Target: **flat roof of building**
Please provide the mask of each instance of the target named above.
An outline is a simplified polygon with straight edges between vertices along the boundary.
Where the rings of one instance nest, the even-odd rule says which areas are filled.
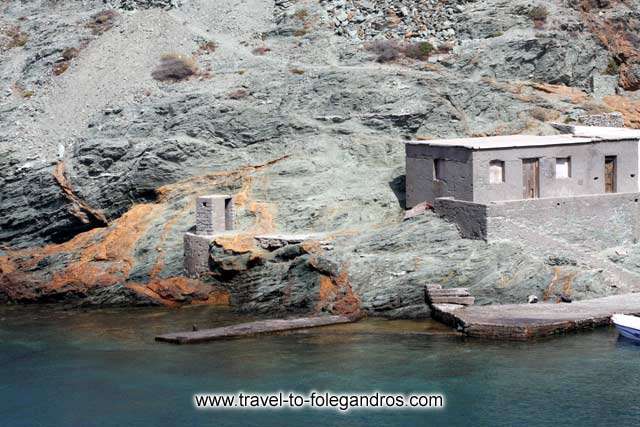
[[[581,137],[593,137],[608,140],[633,139],[640,139],[640,129],[606,127],[584,126],[570,126],[569,129],[574,136]]]
[[[640,131],[628,133],[616,133],[609,130],[609,133],[603,132],[599,135],[579,136],[581,135],[566,134],[542,136],[534,135],[514,135],[481,137],[425,140],[409,141],[405,144],[450,147],[458,147],[476,150],[545,146],[558,145],[580,144],[610,140],[640,139]]]

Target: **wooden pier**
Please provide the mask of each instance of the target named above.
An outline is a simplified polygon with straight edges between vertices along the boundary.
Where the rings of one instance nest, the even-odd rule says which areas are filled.
[[[328,316],[321,316],[286,319],[277,319],[263,320],[204,330],[164,334],[156,337],[156,341],[178,344],[193,344],[226,339],[243,337],[274,333],[300,329],[310,328],[354,322],[359,319],[353,317],[334,315]]]
[[[458,304],[432,304],[432,317],[470,336],[502,340],[524,340],[551,336],[610,324],[610,318],[614,313],[633,314],[640,315],[640,293],[632,293],[566,303],[549,303],[471,306],[466,307]]]

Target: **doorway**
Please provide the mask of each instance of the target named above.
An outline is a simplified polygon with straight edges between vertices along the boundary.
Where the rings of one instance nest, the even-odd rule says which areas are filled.
[[[605,156],[604,173],[605,189],[605,193],[616,193],[616,156]]]
[[[539,158],[533,158],[529,159],[522,159],[523,167],[523,199],[539,198]]]

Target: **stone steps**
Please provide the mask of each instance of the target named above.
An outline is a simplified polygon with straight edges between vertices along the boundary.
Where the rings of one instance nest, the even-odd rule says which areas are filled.
[[[433,297],[434,296],[430,297],[430,304],[455,304],[468,306],[474,304],[475,300],[474,296],[468,296],[464,297],[460,296],[453,296]]]
[[[469,296],[470,294],[467,288],[450,288],[448,289],[440,289],[430,290],[429,293],[432,297],[439,296],[437,297],[450,296],[461,296],[459,297]]]
[[[428,305],[439,304],[454,304],[468,306],[474,304],[475,299],[469,292],[467,288],[449,288],[443,289],[441,285],[433,284],[427,284],[425,287],[425,299]]]

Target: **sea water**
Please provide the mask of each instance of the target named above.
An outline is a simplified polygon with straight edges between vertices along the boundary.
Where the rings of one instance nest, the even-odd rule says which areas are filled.
[[[619,426],[640,424],[640,347],[619,339],[614,329],[608,328],[536,342],[496,342],[443,335],[443,328],[432,322],[405,322],[378,320],[299,332],[180,346],[154,342],[156,334],[217,326],[246,321],[247,317],[217,308],[65,310],[48,306],[0,306],[0,426],[306,426],[448,426],[506,425]],[[228,410],[195,410],[191,399],[194,393],[234,393],[241,391],[255,393],[329,391],[336,393],[442,393],[447,401],[444,409],[414,410],[352,410],[346,413],[332,409]]]

